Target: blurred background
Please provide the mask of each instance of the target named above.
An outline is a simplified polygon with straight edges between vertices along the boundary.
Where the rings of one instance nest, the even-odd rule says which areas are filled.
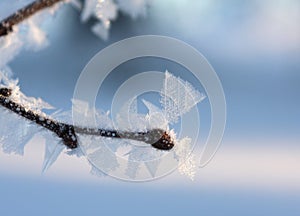
[[[45,174],[41,174],[44,150],[44,141],[38,134],[26,148],[24,156],[7,155],[0,151],[0,208],[3,215],[80,215],[84,214],[97,215],[183,215],[300,215],[300,96],[300,0],[254,0],[250,1],[236,0],[223,1],[219,0],[153,0],[146,16],[133,19],[122,14],[112,24],[108,40],[104,41],[100,39],[91,32],[92,22],[80,23],[80,13],[70,5],[65,5],[51,18],[43,26],[49,37],[49,46],[37,52],[24,50],[9,64],[16,77],[19,78],[22,91],[29,96],[40,97],[58,109],[71,110],[71,100],[77,79],[84,67],[92,57],[102,49],[115,42],[133,36],[149,34],[170,36],[181,40],[193,46],[205,56],[217,73],[223,86],[227,103],[227,125],[221,147],[211,162],[205,167],[198,170],[194,181],[175,172],[161,179],[143,183],[132,183],[119,181],[109,177],[99,178],[89,175],[89,167],[84,159],[61,155],[56,163]],[[117,87],[129,77],[137,73],[150,70],[168,70],[185,78],[194,85],[201,89],[201,84],[197,83],[183,68],[166,61],[154,59],[139,59],[120,66],[107,78],[106,83],[100,91],[97,105],[104,110],[109,109],[110,99]],[[207,100],[198,105],[201,116],[201,129],[204,135],[209,131],[209,103]],[[5,1],[0,6],[0,20],[22,5]],[[200,158],[201,146],[196,152]]]

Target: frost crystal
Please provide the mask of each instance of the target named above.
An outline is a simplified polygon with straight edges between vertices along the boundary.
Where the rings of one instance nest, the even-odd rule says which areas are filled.
[[[112,150],[107,147],[109,146],[116,145],[117,148],[120,142],[119,140],[114,140],[100,137],[96,137],[82,136],[80,134],[79,138],[81,145],[85,148],[83,149],[88,149],[88,151],[84,153],[86,154],[90,162],[95,166],[93,170],[95,173],[95,167],[96,167],[100,170],[105,173],[108,173],[115,170],[119,165],[117,161],[117,159],[115,155]]]
[[[186,175],[192,179],[193,181],[195,174],[196,164],[195,159],[195,155],[190,153],[192,152],[191,139],[186,137],[179,141],[178,145],[175,146],[175,154],[179,161],[179,171],[182,175]]]
[[[116,0],[118,4],[120,10],[127,14],[128,14],[133,18],[135,19],[136,18],[139,16],[145,16],[147,7],[153,1],[151,0]]]
[[[143,102],[148,109],[148,115],[139,114],[137,111],[137,99],[134,98],[123,105],[116,119],[116,126],[118,130],[137,131],[143,132],[158,128],[165,130],[170,134],[176,144],[173,153],[174,157],[178,162],[179,172],[193,179],[195,174],[196,164],[194,156],[192,153],[191,138],[177,139],[173,130],[169,130],[169,124],[175,123],[182,115],[186,113],[194,106],[206,97],[197,91],[188,83],[166,72],[165,81],[161,93],[162,98],[161,101],[163,109],[154,105],[150,101],[143,100]],[[104,173],[108,174],[118,169],[120,165],[117,158],[120,157],[119,150],[125,147],[127,148],[126,153],[123,152],[122,157],[126,156],[128,161],[125,173],[130,179],[135,179],[141,170],[141,166],[145,166],[152,177],[155,177],[161,161],[160,159],[165,155],[165,152],[157,150],[142,142],[123,139],[124,140],[101,138],[99,139],[84,137],[85,141],[81,140],[81,144],[89,160],[93,164],[92,172],[95,173],[98,167],[101,177]],[[81,102],[77,102],[75,110],[87,114],[83,115],[88,119],[89,112],[88,106]],[[110,122],[107,118],[105,122]]]
[[[198,91],[188,82],[174,76],[167,71],[166,71],[165,75],[165,79],[163,89],[161,93],[161,103],[165,111],[166,118],[170,123],[174,123],[178,121],[178,117],[190,111],[190,109],[203,100],[206,96]]]
[[[44,134],[45,142],[45,150],[44,161],[42,170],[43,172],[47,171],[52,164],[56,161],[58,157],[64,149],[65,147],[62,143],[60,139],[59,139],[48,132]]]
[[[39,129],[34,125],[24,121],[25,122],[20,122],[20,118],[17,114],[11,113],[4,108],[0,108],[0,143],[2,144],[2,148],[5,153],[13,153],[21,155],[25,154],[24,153],[24,148],[27,143],[31,140],[33,136]]]
[[[12,34],[8,37],[0,37],[0,69],[5,67],[10,61],[14,59],[14,58],[20,51],[23,44],[23,43],[20,37],[19,36],[17,28],[15,28],[15,31],[11,33]]]
[[[145,140],[132,140],[128,137],[139,137],[141,133],[152,133],[156,134],[160,131],[166,131],[171,141],[175,143],[175,147],[169,151],[178,162],[179,172],[193,179],[195,174],[196,167],[190,138],[177,139],[174,131],[169,129],[170,124],[175,123],[181,115],[187,112],[195,105],[204,98],[204,95],[199,93],[188,83],[166,72],[165,81],[161,93],[162,98],[161,101],[162,109],[145,100],[142,101],[148,109],[148,113],[144,115],[137,113],[137,97],[125,104],[116,119],[117,124],[115,126],[109,116],[109,112],[103,112],[91,109],[85,101],[73,100],[73,115],[80,115],[81,122],[76,122],[78,127],[95,128],[101,128],[109,137],[103,137],[98,134],[81,134],[82,132],[76,133],[79,147],[68,152],[66,154],[80,156],[85,155],[92,167],[92,173],[100,176],[116,171],[120,166],[118,157],[127,158],[127,166],[124,171],[127,176],[133,179],[139,174],[141,166],[144,165],[152,177],[155,177],[163,156],[167,154],[165,151],[158,150],[154,148]],[[46,171],[57,159],[65,147],[61,138],[59,138],[53,133],[43,129],[33,122],[26,120],[19,115],[1,106],[0,125],[0,141],[4,152],[22,154],[24,153],[24,147],[34,134],[40,131],[46,140],[45,151],[45,160],[43,166],[43,171]],[[58,122],[72,125],[72,116],[70,112],[57,112],[47,117],[41,110],[52,108],[51,106],[40,99],[31,98],[24,95],[20,90],[18,86],[18,81],[10,78],[10,71],[0,73],[0,88],[6,87],[12,89],[12,93],[9,97],[9,99],[40,115],[39,120],[44,121],[43,119],[54,119]],[[121,136],[114,138],[113,133],[123,134]],[[127,138],[125,131],[132,132]],[[116,127],[118,132],[114,131]],[[157,137],[161,137],[160,133]]]
[[[0,69],[5,68],[7,64],[11,62],[23,49],[28,49],[32,50],[37,51],[45,47],[49,44],[47,39],[46,34],[40,27],[43,22],[50,17],[52,17],[53,13],[58,9],[61,4],[57,3],[54,7],[45,10],[41,13],[37,13],[28,19],[25,20],[17,26],[14,26],[13,30],[10,34],[6,36],[0,37]]]
[[[110,25],[110,20],[115,20],[117,16],[117,7],[115,3],[111,0],[98,0],[96,7],[96,16],[103,22],[105,26],[109,27]]]
[[[23,155],[25,146],[32,138],[36,133],[42,130],[42,129],[32,122],[26,120],[15,113],[10,112],[8,109],[0,107],[0,114],[0,144],[2,144],[2,148],[5,153],[13,153]],[[12,94],[9,99],[19,104],[21,104],[27,109],[40,114],[42,119],[45,115],[42,111],[42,109],[50,109],[54,108],[39,98],[37,99],[30,97],[25,96],[20,90],[18,84],[18,80],[14,80],[10,78],[10,73],[9,69],[4,71],[0,72],[0,88],[7,87],[12,90]],[[47,170],[56,160],[58,156],[64,148],[64,146],[61,142],[61,140],[56,137],[51,133],[47,131],[43,130],[44,137],[46,138],[46,147],[44,163],[43,167],[43,171]]]
[[[0,71],[0,88],[2,87],[6,87],[13,90],[10,99],[19,104],[21,104],[26,108],[38,113],[42,114],[42,110],[45,109],[54,109],[52,106],[45,102],[41,99],[40,98],[28,97],[25,95],[20,91],[20,87],[18,85],[18,79],[14,80],[10,78],[11,74],[7,68],[6,70],[4,70]]]
[[[111,22],[116,19],[119,11],[123,12],[129,15],[134,19],[140,16],[145,16],[147,7],[151,2],[151,0],[119,0],[115,1],[111,0],[84,0],[83,4],[78,0],[70,0],[70,2],[77,10],[82,10],[81,17],[81,22],[87,22],[91,17],[95,18],[100,21],[92,26],[92,32],[102,39],[107,41]]]
[[[175,147],[171,152],[179,163],[179,172],[193,178],[195,174],[195,161],[191,151],[191,140],[187,138],[177,140],[174,131],[168,129],[170,125],[177,122],[181,116],[190,111],[190,109],[206,97],[200,93],[190,84],[166,72],[165,81],[161,93],[161,103],[162,109],[145,100],[142,101],[148,109],[148,115],[142,115],[137,112],[137,99],[135,98],[132,103],[126,104],[117,117],[117,125],[113,125],[108,113],[96,110],[92,113],[88,105],[81,101],[74,101],[74,111],[83,116],[80,127],[93,127],[104,129],[112,129],[116,128],[121,131],[134,131],[131,136],[138,137],[140,133],[145,133],[155,129],[161,129],[169,134],[169,140],[163,140],[168,146],[170,141],[175,142]],[[92,167],[92,173],[100,176],[118,169],[120,165],[117,158],[120,153],[129,160],[125,172],[130,178],[135,178],[139,171],[141,165],[145,165],[150,174],[154,178],[160,163],[160,159],[165,153],[150,146],[148,140],[132,141],[128,137],[110,138],[94,135],[72,134],[70,129],[67,129],[70,139],[74,141],[77,136],[80,147],[67,152],[68,155],[87,156]],[[24,49],[38,50],[48,45],[47,37],[40,27],[41,22],[54,13],[61,4],[56,4],[56,6],[36,14],[14,27],[13,31],[8,36],[0,37],[0,88],[7,88],[12,90],[9,99],[35,114],[38,114],[38,120],[42,122],[42,126],[48,126],[52,124],[45,121],[47,116],[43,113],[43,109],[53,109],[53,107],[39,98],[28,97],[21,92],[17,80],[11,79],[11,74],[7,66],[13,59],[17,55]],[[65,147],[62,140],[47,130],[43,129],[32,121],[26,120],[18,114],[18,105],[13,113],[8,109],[2,97],[2,103],[4,107],[0,107],[0,143],[4,153],[14,153],[23,155],[25,146],[36,133],[41,131],[45,141],[45,160],[43,166],[43,171],[47,170],[57,159]],[[108,39],[108,32],[111,22],[116,19],[120,10],[134,18],[145,15],[151,0],[84,0],[83,4],[78,0],[68,0],[78,9],[82,10],[81,19],[84,23],[93,17],[98,20],[91,30],[98,36],[104,39]],[[49,117],[58,121],[64,128],[68,123],[74,130],[70,113],[62,113],[58,112]],[[116,135],[117,133],[108,131],[107,133]]]

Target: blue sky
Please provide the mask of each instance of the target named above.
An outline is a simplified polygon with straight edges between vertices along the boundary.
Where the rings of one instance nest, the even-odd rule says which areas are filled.
[[[122,16],[117,21],[113,22],[109,41],[103,42],[91,33],[89,24],[83,24],[79,22],[78,12],[70,7],[65,7],[44,27],[49,34],[50,46],[38,52],[24,51],[9,65],[20,80],[21,87],[27,95],[41,97],[58,108],[71,109],[71,99],[76,81],[82,69],[91,57],[103,48],[116,41],[132,36],[147,34],[167,35],[185,41],[199,50],[209,61],[214,68],[222,82],[227,102],[228,113],[226,130],[221,148],[208,166],[199,169],[194,183],[176,172],[157,181],[145,183],[130,183],[118,181],[108,178],[97,178],[90,175],[88,166],[84,160],[63,155],[46,174],[41,174],[43,154],[43,140],[38,136],[29,144],[23,157],[0,153],[0,206],[4,215],[45,215],[64,214],[81,215],[85,213],[96,215],[102,214],[145,215],[181,215],[185,213],[193,215],[299,215],[300,173],[299,169],[300,159],[299,133],[300,125],[300,84],[300,29],[298,25],[300,18],[300,2],[295,0],[275,1],[267,0],[259,1],[181,0],[155,1],[146,18],[135,20]],[[175,72],[181,69],[170,64],[154,65],[150,62],[146,64],[138,63],[134,69],[131,65],[124,65],[123,69],[133,69],[128,74],[151,68],[162,70],[170,66]],[[210,119],[204,115],[209,113],[207,100],[198,106],[203,114],[203,130],[207,132]],[[4,17],[9,11],[7,3],[0,3],[0,18]],[[109,82],[108,86],[119,83],[121,79]],[[199,157],[202,146],[196,150]]]

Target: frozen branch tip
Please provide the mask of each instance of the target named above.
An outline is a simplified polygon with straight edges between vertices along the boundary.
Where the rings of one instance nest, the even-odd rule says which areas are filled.
[[[146,132],[140,132],[120,131],[107,129],[89,128],[77,126],[72,125],[59,122],[50,118],[45,115],[38,114],[31,110],[9,99],[12,93],[12,90],[8,88],[0,88],[0,105],[6,108],[16,114],[23,117],[31,122],[51,131],[59,137],[68,148],[74,149],[78,147],[78,139],[76,133],[88,135],[93,135],[111,138],[124,139],[139,141],[149,144],[153,147],[160,150],[171,150],[175,145],[173,140],[169,134],[165,131],[161,129],[153,129]]]

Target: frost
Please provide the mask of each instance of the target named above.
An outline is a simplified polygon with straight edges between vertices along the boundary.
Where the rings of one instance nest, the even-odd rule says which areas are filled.
[[[0,37],[0,69],[5,67],[8,64],[24,49],[28,49],[36,51],[44,48],[49,45],[46,34],[40,27],[43,22],[54,14],[63,3],[63,2],[54,5],[53,7],[45,9],[41,12],[39,12],[34,15],[13,28],[15,30],[7,36]],[[91,29],[93,33],[104,40],[108,40],[111,22],[117,18],[119,10],[127,14],[129,14],[132,18],[136,18],[139,16],[144,16],[146,13],[147,6],[150,5],[151,0],[119,0],[115,1],[111,0],[84,0],[82,4],[80,0],[68,0],[67,3],[71,3],[77,10],[82,10],[81,17],[81,22],[87,22],[92,16],[100,21],[93,25]],[[24,1],[24,5],[28,1]]]
[[[190,111],[190,109],[203,100],[206,96],[198,91],[188,82],[174,76],[167,71],[166,71],[165,75],[165,79],[163,89],[161,93],[161,103],[165,111],[166,118],[170,123],[174,123],[178,121],[179,116],[181,116],[186,113]]]
[[[41,131],[41,128],[36,125],[30,121],[26,120],[15,113],[11,112],[8,109],[0,107],[0,144],[2,144],[2,148],[5,153],[13,153],[23,155],[25,146],[32,138],[37,132]],[[0,88],[5,87],[12,89],[12,94],[9,99],[19,104],[22,104],[25,108],[33,111],[40,114],[42,116],[47,116],[41,111],[44,109],[52,109],[53,107],[39,98],[28,97],[21,92],[18,84],[18,80],[11,79],[11,73],[9,69],[0,71]],[[49,144],[50,140],[57,140],[56,137],[47,136],[46,149],[44,168],[48,168],[56,159],[56,155],[51,153],[53,150],[53,143]],[[47,131],[45,134],[51,133]]]
[[[33,135],[40,129],[35,126],[31,124],[28,122],[20,122],[20,118],[17,114],[11,113],[4,108],[0,108],[0,114],[1,112],[0,119],[0,144],[2,144],[2,146],[3,152],[11,154],[12,153],[23,155],[24,153],[24,148],[27,143],[31,140],[33,136]]]
[[[106,146],[118,145],[120,141],[118,141],[101,137],[92,137],[83,135],[79,135],[78,139],[79,138],[81,146],[89,150],[86,152],[84,152],[91,164],[92,164],[103,172],[108,173],[116,169],[119,165],[116,157],[114,153]]]
[[[186,113],[194,106],[206,97],[194,89],[189,83],[166,72],[164,84],[161,91],[161,102],[162,108],[157,106],[146,100],[142,100],[148,110],[147,115],[139,114],[137,108],[137,98],[133,98],[124,104],[117,115],[115,125],[109,118],[107,113],[94,112],[96,117],[90,116],[93,112],[86,102],[80,101],[73,101],[74,112],[82,115],[82,125],[87,126],[91,126],[90,121],[97,122],[97,127],[108,128],[114,128],[120,131],[134,131],[145,132],[156,128],[160,128],[167,131],[175,142],[175,148],[170,152],[178,162],[178,169],[180,173],[193,179],[195,175],[196,164],[195,157],[192,153],[191,138],[177,139],[174,131],[168,129],[170,124],[176,123],[180,117]],[[80,139],[80,144],[92,167],[91,172],[98,176],[103,176],[115,171],[120,167],[118,157],[126,157],[127,163],[125,173],[129,178],[135,179],[144,165],[152,177],[155,177],[163,156],[168,153],[153,148],[149,145],[142,142],[124,139],[115,139],[83,135],[79,135]],[[102,123],[107,121],[107,125]]]
[[[39,17],[35,17],[31,19],[30,19],[22,25],[27,25],[27,34],[24,36],[27,37],[23,40],[26,41],[26,48],[31,49],[35,51],[37,51],[44,48],[49,45],[49,43],[47,39],[46,33],[43,31],[38,27],[39,25],[37,21],[35,20]]]
[[[75,124],[79,124],[78,126],[84,127],[93,128],[95,127],[95,123],[97,128],[108,129],[112,129],[113,127],[113,123],[111,119],[109,117],[109,112],[105,112],[100,110],[92,110],[89,106],[89,104],[85,101],[78,100],[72,99],[73,109],[73,116],[75,116]],[[80,121],[77,119],[80,118]],[[69,120],[72,121],[72,119]]]
[[[19,36],[18,30],[16,27],[15,30],[13,33],[11,33],[9,37],[0,37],[0,69],[5,67],[9,62],[15,58],[19,53],[23,44],[23,43],[20,37]]]
[[[139,16],[145,16],[147,7],[149,6],[152,1],[153,0],[116,0],[116,1],[118,4],[120,10],[129,15],[133,18],[135,19],[136,18]]]
[[[99,37],[104,40],[108,40],[110,26],[112,21],[116,19],[119,11],[121,11],[129,15],[134,19],[140,16],[146,16],[146,10],[148,6],[151,2],[151,0],[119,0],[115,1],[111,0],[84,0],[82,4],[80,0],[69,0],[69,1],[77,10],[81,10],[81,22],[87,22],[90,18],[95,18],[100,21],[93,25],[91,29],[93,33]]]
[[[117,115],[116,121],[116,125],[113,125],[119,130],[134,131],[138,131],[142,132],[147,130],[147,120],[144,115],[140,114],[137,113],[137,100],[136,98],[124,104]]]
[[[47,9],[43,10],[43,12],[36,13],[36,14],[26,20],[25,20],[18,25],[13,27],[13,31],[9,35],[0,37],[0,69],[5,68],[23,49],[27,49],[37,51],[44,48],[49,45],[46,34],[40,27],[45,20],[52,16],[62,3],[57,3],[54,7]]]
[[[45,150],[44,161],[42,171],[44,172],[48,170],[52,164],[56,161],[58,157],[65,148],[65,147],[61,141],[58,137],[53,137],[53,135],[48,132],[46,132],[43,136],[45,139]]]
[[[41,114],[43,115],[42,110],[45,109],[55,109],[51,105],[44,101],[40,98],[28,97],[25,95],[20,91],[20,87],[18,85],[18,81],[17,79],[15,80],[10,77],[11,73],[6,69],[6,70],[2,70],[3,72],[0,71],[0,87],[6,87],[12,89],[12,95],[9,97],[15,102],[21,104],[26,108]]]
[[[40,118],[48,117],[62,123],[73,124],[72,118],[72,114],[80,117],[80,122],[76,122],[77,126],[91,128],[112,129],[116,128],[118,131],[145,132],[155,129],[160,128],[166,131],[174,142],[175,146],[170,152],[177,161],[180,173],[188,176],[193,180],[196,168],[194,155],[192,153],[191,138],[178,139],[174,131],[169,129],[170,125],[176,122],[180,116],[184,114],[204,98],[204,95],[195,90],[190,84],[166,72],[165,81],[161,91],[161,102],[162,108],[156,106],[150,102],[145,100],[142,101],[148,109],[147,115],[137,113],[137,97],[124,104],[117,116],[116,126],[109,116],[110,113],[91,109],[86,101],[73,100],[73,113],[69,112],[56,112],[49,116],[47,116],[43,113],[43,109],[47,109],[54,108],[40,99],[28,97],[21,92],[18,85],[18,80],[11,79],[9,69],[0,73],[0,87],[7,87],[13,90],[9,99],[40,115]],[[131,140],[124,138],[112,138],[76,133],[78,141],[80,147],[66,152],[69,155],[75,155],[79,157],[85,155],[92,167],[91,173],[101,176],[117,170],[120,166],[118,157],[127,158],[127,166],[124,171],[127,176],[133,179],[137,176],[142,166],[145,166],[152,177],[155,177],[158,168],[161,162],[161,158],[169,152],[160,151],[145,142]],[[44,129],[16,114],[4,108],[0,108],[0,142],[5,153],[12,153],[23,154],[25,145],[37,132],[42,131],[42,135],[46,139],[45,150],[45,160],[43,166],[43,171],[46,171],[57,159],[65,147],[60,139],[55,134]]]
[[[149,148],[134,146],[132,146],[132,150],[128,153],[129,157],[128,158],[128,164],[127,168],[126,173],[129,177],[134,179],[136,176],[142,164],[145,164],[148,170],[152,177],[155,177],[155,174],[157,169],[159,165],[159,158],[165,154],[161,151],[158,151],[155,149],[148,147]]]
[[[169,122],[167,120],[165,116],[163,111],[160,108],[145,100],[143,100],[143,102],[148,109],[148,114],[146,117],[146,118],[148,121],[148,128],[150,129],[154,128],[152,129],[158,128],[166,130],[168,127]]]
[[[88,20],[89,19],[94,15],[96,11],[96,7],[98,2],[98,0],[85,0],[82,8],[81,19],[82,22],[87,22]],[[81,3],[74,1],[71,3],[76,2],[77,5]]]
[[[115,20],[117,17],[117,5],[111,0],[98,0],[96,7],[96,15],[104,24],[104,25],[109,27],[110,23],[111,20]]]
[[[91,174],[98,177],[102,177],[107,176],[106,174],[93,165],[94,164],[89,163],[91,167],[90,174]]]
[[[99,22],[100,23],[95,23],[97,24],[93,25],[92,29],[91,29],[94,34],[100,38],[101,38],[106,41],[107,40],[109,36],[109,31],[108,33],[109,27],[110,26],[105,26],[104,24]]]
[[[179,142],[174,148],[177,159],[178,157],[179,163],[179,171],[182,175],[186,175],[192,179],[193,180],[194,179],[196,166],[195,155],[190,153],[192,152],[191,139],[186,137],[179,141]]]
[[[17,10],[33,2],[35,0],[19,0],[15,1],[7,0],[1,0],[0,3],[0,20],[1,20],[13,13]]]
[[[180,116],[184,115],[194,106],[206,97],[200,93],[190,84],[166,72],[165,81],[161,93],[161,104],[162,108],[154,105],[150,101],[143,100],[144,105],[148,108],[148,115],[142,115],[137,112],[137,98],[125,105],[124,109],[117,115],[116,126],[110,118],[108,112],[93,110],[83,101],[73,101],[74,112],[82,116],[82,120],[78,126],[85,127],[95,127],[105,129],[116,129],[124,131],[146,132],[150,130],[159,128],[168,132],[176,144],[171,152],[180,164],[179,172],[193,178],[195,174],[195,164],[194,157],[191,153],[190,139],[186,138],[180,140],[173,131],[169,130],[169,126],[178,121]],[[0,37],[0,87],[6,87],[13,90],[9,99],[23,106],[24,108],[40,115],[40,119],[47,117],[63,123],[73,124],[71,113],[57,112],[49,116],[45,115],[43,109],[53,109],[53,107],[39,98],[28,97],[20,91],[17,79],[13,79],[7,65],[24,49],[28,49],[36,51],[48,45],[47,36],[40,26],[47,17],[51,17],[61,4],[60,2],[53,7],[36,14],[14,27],[14,31],[7,36]],[[150,145],[143,142],[129,140],[124,138],[120,139],[108,138],[92,135],[76,134],[80,147],[66,152],[68,155],[87,156],[92,167],[91,173],[102,176],[121,167],[117,159],[119,152],[129,160],[125,172],[129,177],[134,178],[138,173],[141,166],[145,165],[150,174],[154,178],[160,163],[160,159],[166,152],[156,150]],[[45,158],[43,166],[44,172],[54,163],[65,148],[61,140],[55,134],[44,129],[5,108],[0,107],[0,143],[4,153],[13,153],[23,155],[25,146],[36,133],[41,132],[45,140]],[[84,23],[92,17],[98,20],[92,27],[92,32],[104,39],[108,39],[111,22],[117,18],[119,12],[121,11],[135,19],[139,16],[145,16],[147,8],[150,4],[151,0],[86,0],[82,1],[74,0],[68,0],[78,9],[82,9],[81,19]]]

